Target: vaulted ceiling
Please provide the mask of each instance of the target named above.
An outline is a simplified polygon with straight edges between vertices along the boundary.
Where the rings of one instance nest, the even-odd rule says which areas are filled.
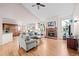
[[[35,23],[33,22],[37,21],[37,17],[34,15],[20,3],[4,3],[0,4],[0,17],[2,18],[3,22],[16,23],[21,24],[21,23],[26,25],[28,23]],[[29,21],[30,20],[32,21]]]
[[[46,18],[57,16],[61,18],[63,17],[64,18],[68,16],[71,16],[73,13],[73,17],[74,15],[77,16],[79,15],[79,4],[69,3],[41,3],[47,6],[45,7],[40,7],[40,8],[38,11],[37,6],[32,7],[32,5],[36,4],[34,3],[22,3],[20,4],[0,4],[0,16],[4,18],[4,20],[8,19],[9,20],[4,22],[9,22],[9,21],[13,23],[14,21],[14,23],[19,22],[20,25],[22,23],[26,25],[28,23],[32,23],[36,22],[40,20],[41,21],[45,21],[48,19]]]
[[[35,15],[42,21],[43,20],[44,22],[47,18],[55,16],[64,17],[72,15],[74,12],[74,10],[75,4],[71,3],[42,3],[47,6],[45,7],[40,7],[39,11],[37,8],[37,6],[32,7],[32,5],[36,4],[34,3],[24,3],[23,6],[29,10]]]

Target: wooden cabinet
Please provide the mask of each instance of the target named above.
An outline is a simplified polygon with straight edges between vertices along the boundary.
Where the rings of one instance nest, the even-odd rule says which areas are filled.
[[[77,50],[78,46],[78,42],[77,39],[69,38],[67,38],[67,47],[70,48]]]
[[[21,33],[18,32],[17,25],[16,24],[4,23],[3,24],[3,29],[6,33],[6,31],[14,33],[13,34],[13,36],[17,36]]]

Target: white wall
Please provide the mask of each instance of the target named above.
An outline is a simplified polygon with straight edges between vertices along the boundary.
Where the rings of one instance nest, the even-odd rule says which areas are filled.
[[[2,41],[2,19],[0,17],[0,44]]]
[[[75,24],[74,22],[74,35],[78,35],[79,37],[79,18],[78,20]]]
[[[0,37],[2,33],[2,19],[0,17]]]
[[[74,27],[74,33],[79,36],[79,4],[74,5],[76,6],[75,9],[74,13],[74,17],[78,18],[77,19],[77,22]]]
[[[57,38],[59,39],[63,39],[63,34],[62,29],[63,31],[62,24],[62,20],[64,19],[59,18],[57,21]]]

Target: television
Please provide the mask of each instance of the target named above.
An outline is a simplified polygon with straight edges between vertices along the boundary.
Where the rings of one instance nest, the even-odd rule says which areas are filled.
[[[50,26],[55,27],[56,25],[56,21],[49,21],[48,24],[48,28]]]

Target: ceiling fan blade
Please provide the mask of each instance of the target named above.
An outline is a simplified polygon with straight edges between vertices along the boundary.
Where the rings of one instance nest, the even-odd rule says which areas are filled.
[[[36,6],[37,5],[32,5],[32,7]]]
[[[40,6],[45,7],[45,5],[41,4],[40,5]]]

